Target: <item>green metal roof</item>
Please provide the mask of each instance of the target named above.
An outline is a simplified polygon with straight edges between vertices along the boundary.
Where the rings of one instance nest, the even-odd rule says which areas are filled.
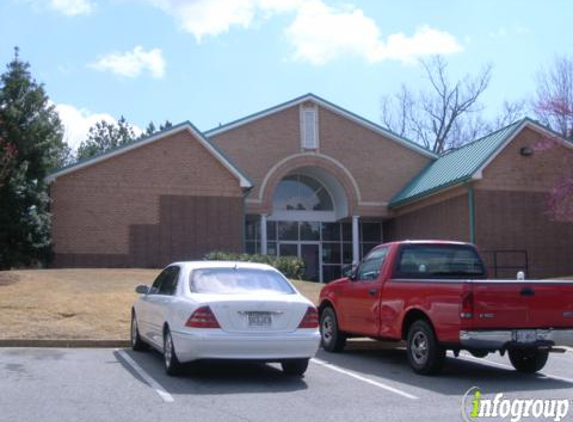
[[[499,150],[507,139],[525,122],[532,122],[528,119],[523,119],[441,156],[426,167],[392,198],[389,205],[394,206],[403,205],[445,188],[457,185],[467,181],[486,163],[489,158]]]

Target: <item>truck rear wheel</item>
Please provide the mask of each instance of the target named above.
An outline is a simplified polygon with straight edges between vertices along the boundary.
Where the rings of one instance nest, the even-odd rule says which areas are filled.
[[[339,330],[337,319],[334,311],[331,307],[327,307],[321,312],[320,321],[321,345],[327,352],[341,352],[344,348],[346,341],[346,335]]]
[[[415,372],[422,375],[430,375],[438,373],[442,368],[445,360],[446,350],[440,345],[430,324],[424,320],[418,320],[412,324],[408,332],[407,341],[407,356],[410,365]]]
[[[542,369],[545,365],[547,363],[549,352],[547,351],[536,349],[512,349],[508,351],[509,358],[513,366],[517,371],[525,373],[534,373]]]

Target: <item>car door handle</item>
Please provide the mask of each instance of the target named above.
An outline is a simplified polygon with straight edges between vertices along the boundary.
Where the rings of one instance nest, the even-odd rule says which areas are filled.
[[[533,288],[525,287],[521,289],[521,296],[530,297],[535,295],[535,292]]]
[[[368,294],[372,296],[376,296],[377,292],[378,294],[378,289],[372,288],[370,289],[368,289]]]

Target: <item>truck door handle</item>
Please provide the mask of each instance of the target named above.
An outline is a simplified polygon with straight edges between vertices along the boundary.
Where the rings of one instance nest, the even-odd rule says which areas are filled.
[[[521,289],[521,296],[530,297],[535,295],[535,292],[533,288],[525,287]]]
[[[378,292],[378,290],[374,288],[372,288],[368,290],[368,294],[372,296],[375,296]]]

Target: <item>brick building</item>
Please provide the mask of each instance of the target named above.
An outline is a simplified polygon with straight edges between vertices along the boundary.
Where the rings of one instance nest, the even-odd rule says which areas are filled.
[[[544,209],[549,191],[567,170],[566,160],[573,152],[568,142],[543,152],[532,149],[548,132],[544,127],[526,118],[441,157],[371,122],[314,95],[310,94],[203,133],[187,122],[134,143],[55,172],[48,179],[52,201],[55,267],[161,267],[175,260],[196,259],[213,250],[241,251],[300,256],[307,264],[307,278],[325,282],[339,276],[342,266],[357,260],[378,243],[389,240],[431,238],[473,241],[483,250],[489,266],[501,276],[513,275],[517,269],[526,269],[533,278],[573,273],[571,254],[573,222],[550,221]]]

